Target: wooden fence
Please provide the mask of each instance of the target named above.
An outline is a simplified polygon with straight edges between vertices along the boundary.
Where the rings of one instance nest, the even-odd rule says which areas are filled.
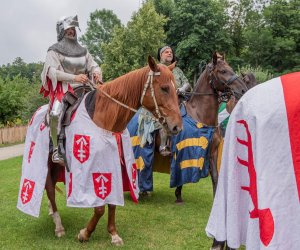
[[[0,128],[0,144],[6,144],[13,143],[22,142],[25,140],[27,128],[27,125],[25,126],[10,127]]]

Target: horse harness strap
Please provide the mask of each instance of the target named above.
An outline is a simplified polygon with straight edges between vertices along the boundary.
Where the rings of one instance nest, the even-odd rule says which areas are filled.
[[[160,110],[159,110],[155,95],[153,85],[153,77],[156,76],[160,75],[160,72],[154,72],[151,70],[150,69],[146,83],[144,87],[144,89],[142,93],[141,100],[140,102],[143,107],[143,99],[148,88],[149,87],[150,87],[150,91],[155,107],[155,112],[158,117],[158,119],[154,118],[151,118],[157,121],[162,124],[165,124],[166,122],[166,120],[164,116],[162,116]]]
[[[155,106],[155,111],[158,117],[158,119],[152,116],[146,115],[145,114],[143,115],[149,117],[153,120],[159,122],[163,124],[166,122],[165,117],[162,116],[159,110],[157,102],[155,96],[153,85],[153,76],[157,76],[160,75],[160,72],[153,72],[151,69],[148,75],[148,76],[148,77],[143,90],[140,102],[143,107],[143,99],[148,88],[149,87],[150,87],[151,95],[153,99]],[[130,110],[136,113],[139,111],[119,101],[100,88],[97,89],[107,97],[121,106]]]

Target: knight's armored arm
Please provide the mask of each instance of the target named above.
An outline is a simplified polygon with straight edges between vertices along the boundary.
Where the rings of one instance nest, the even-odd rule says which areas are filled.
[[[90,78],[92,78],[94,81],[93,76],[95,74],[99,74],[99,78],[101,78],[98,80],[102,81],[102,71],[100,67],[98,65],[94,60],[90,53],[88,51],[87,53],[87,68]]]
[[[56,69],[57,80],[60,81],[73,81],[75,80],[75,76],[74,74],[70,74],[63,71],[59,70]]]

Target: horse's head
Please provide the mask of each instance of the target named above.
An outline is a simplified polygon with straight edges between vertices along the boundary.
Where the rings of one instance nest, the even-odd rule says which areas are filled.
[[[245,83],[235,74],[233,70],[225,60],[219,53],[215,52],[213,55],[212,62],[208,64],[207,68],[212,89],[217,93],[221,93],[220,97],[226,100],[233,94],[238,100],[248,89]]]
[[[244,82],[245,82],[248,89],[249,89],[257,85],[258,83],[253,73],[249,72],[250,73],[241,73],[242,78]]]
[[[169,134],[176,134],[182,130],[182,121],[178,105],[178,98],[176,94],[175,84],[175,80],[173,74],[171,70],[174,65],[166,66],[161,64],[157,64],[150,55],[148,58],[148,63],[150,70],[147,82],[145,85],[144,90],[142,96],[142,106],[151,112],[159,121],[164,127]]]

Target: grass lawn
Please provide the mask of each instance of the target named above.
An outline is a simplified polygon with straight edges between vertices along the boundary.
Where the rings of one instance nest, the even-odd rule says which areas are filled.
[[[212,188],[210,178],[203,179],[198,183],[184,186],[183,191],[184,205],[175,205],[174,189],[169,189],[169,174],[154,174],[154,191],[152,196],[140,200],[138,206],[131,202],[129,195],[125,193],[125,206],[117,208],[116,218],[119,235],[123,238],[125,244],[121,249],[209,249],[212,241],[205,235],[205,228],[212,204]],[[46,195],[44,193],[40,217],[36,219],[21,212],[16,208],[21,170],[22,156],[0,162],[0,209],[1,213],[0,226],[1,230],[0,239],[0,249],[107,249],[113,248],[110,243],[110,237],[106,231],[107,213],[101,219],[96,230],[88,243],[79,243],[76,239],[79,230],[83,228],[92,214],[92,209],[67,208],[65,204],[65,195],[57,194],[57,201],[63,224],[66,230],[66,235],[60,239],[55,238],[52,218],[48,214]],[[61,189],[65,189],[63,185],[59,185]]]

